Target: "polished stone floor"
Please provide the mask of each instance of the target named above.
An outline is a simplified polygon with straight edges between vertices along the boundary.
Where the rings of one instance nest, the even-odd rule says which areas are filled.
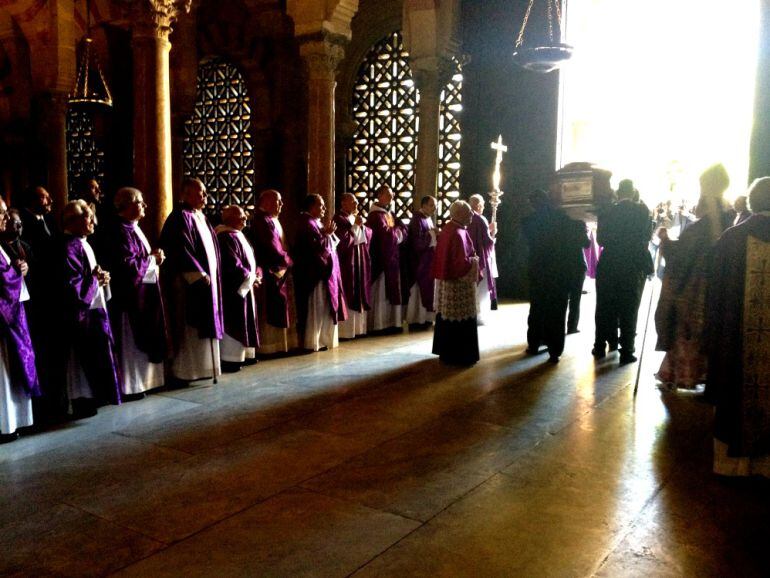
[[[505,305],[480,332],[483,360],[471,369],[444,368],[430,353],[431,332],[348,341],[337,350],[266,362],[220,380],[217,387],[206,381],[191,389],[154,394],[144,400],[101,410],[98,416],[0,447],[0,576],[86,575],[167,576],[650,576],[770,576],[770,484],[763,480],[721,480],[710,474],[712,409],[692,394],[660,393],[651,378],[661,354],[646,352],[638,397],[632,397],[637,365],[618,367],[616,356],[596,365],[590,355],[593,305],[589,294],[584,303],[583,333],[568,337],[565,354],[558,366],[525,354],[526,305]]]

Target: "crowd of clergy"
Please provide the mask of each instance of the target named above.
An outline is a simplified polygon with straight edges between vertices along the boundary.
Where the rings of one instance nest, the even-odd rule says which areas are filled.
[[[208,205],[205,184],[192,177],[182,184],[179,203],[168,216],[154,246],[139,226],[146,208],[141,191],[127,186],[117,191],[109,209],[96,179],[86,179],[79,186],[78,198],[62,208],[59,223],[54,223],[51,196],[42,186],[26,190],[10,210],[0,198],[0,309],[3,324],[0,345],[0,442],[14,441],[22,431],[36,430],[65,419],[79,419],[95,415],[99,406],[141,399],[152,389],[186,387],[193,381],[211,378],[293,350],[318,351],[337,347],[340,340],[401,331],[405,322],[414,331],[435,325],[434,352],[446,363],[468,365],[479,360],[477,329],[480,309],[496,309],[494,250],[496,228],[483,217],[484,202],[480,196],[451,204],[449,218],[440,231],[434,222],[437,200],[426,195],[407,226],[391,210],[395,194],[385,185],[379,189],[365,219],[354,194],[343,194],[338,212],[330,219],[322,196],[310,194],[301,203],[294,243],[289,248],[279,218],[283,204],[279,191],[262,191],[250,216],[241,206],[225,206],[221,212],[221,224],[213,228],[203,209]]]

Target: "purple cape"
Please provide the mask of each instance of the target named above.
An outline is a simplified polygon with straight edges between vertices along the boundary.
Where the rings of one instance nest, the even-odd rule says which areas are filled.
[[[476,254],[473,243],[467,230],[453,221],[449,221],[442,229],[438,237],[433,269],[434,278],[440,280],[455,280],[464,277],[472,267],[471,258]]]
[[[63,254],[61,262],[62,302],[65,336],[70,338],[78,361],[81,365],[96,398],[103,402],[120,403],[121,381],[118,368],[114,341],[108,313],[105,309],[90,309],[90,305],[96,296],[98,289],[98,282],[90,266],[86,252],[79,238],[66,234],[63,238]]]
[[[414,213],[413,217],[409,223],[407,247],[409,277],[407,281],[407,291],[411,289],[412,284],[418,283],[422,305],[429,311],[433,311],[434,287],[434,280],[432,274],[432,267],[435,248],[431,246],[431,238],[428,218],[419,211]]]
[[[225,229],[217,233],[220,250],[222,269],[221,273],[224,314],[224,326],[226,334],[238,341],[245,347],[259,347],[259,340],[257,318],[253,300],[249,298],[248,292],[243,298],[237,291],[248,278],[251,272],[249,262],[235,230]]]
[[[494,241],[489,232],[489,223],[485,217],[474,212],[470,226],[468,228],[468,232],[479,257],[479,271],[487,278],[491,300],[495,302],[497,298],[495,279],[491,276],[491,261],[492,255],[495,245]]]
[[[386,296],[391,305],[398,305],[402,304],[400,271],[399,244],[397,238],[397,231],[401,230],[405,237],[407,232],[403,224],[396,220],[392,227],[388,222],[389,212],[370,210],[365,224],[372,230],[372,237],[370,245],[371,271],[371,281],[376,281],[380,275],[384,273],[385,277]]]
[[[369,250],[372,234],[372,230],[365,226],[363,228],[367,240],[365,244],[356,245],[353,227],[345,214],[339,213],[333,218],[337,227],[336,234],[340,241],[337,248],[340,270],[344,292],[348,309],[360,312],[371,309],[371,264]]]
[[[0,258],[0,326],[0,338],[6,343],[8,354],[8,367],[13,386],[20,385],[28,395],[35,396],[41,395],[35,363],[35,356],[28,329],[24,306],[19,301],[23,279],[21,273],[10,263],[6,263]]]
[[[286,274],[280,279],[274,274],[281,269],[290,269],[293,264],[291,259],[283,246],[280,236],[271,216],[259,209],[255,209],[250,230],[250,239],[255,249],[257,263],[263,272],[262,295],[264,295],[264,312],[267,323],[275,327],[289,328],[288,288],[286,282]]]
[[[161,232],[159,243],[168,258],[163,268],[164,276],[172,277],[171,283],[164,283],[168,287],[173,287],[173,277],[189,273],[203,273],[210,275],[206,250],[195,222],[194,212],[187,206],[183,204],[176,207],[168,216]],[[215,296],[212,286],[201,279],[191,284],[184,282],[185,298],[184,323],[197,329],[201,338],[221,339],[223,335],[221,280],[217,284],[219,290]],[[217,255],[217,261],[221,261],[214,231],[207,220],[207,226],[212,238]],[[171,326],[175,328],[183,326],[180,319],[174,319]],[[175,307],[168,307],[170,317],[176,314]],[[215,309],[215,299],[218,305]]]
[[[728,456],[758,456],[770,453],[770,417],[766,395],[766,381],[744,380],[744,341],[748,338],[760,343],[762,335],[747,335],[744,331],[745,282],[748,238],[753,236],[766,243],[770,241],[770,217],[755,214],[746,221],[724,232],[714,249],[708,280],[704,346],[708,356],[707,397],[716,403],[714,430],[715,437],[728,445]],[[762,303],[754,306],[757,316],[762,314]],[[758,354],[767,355],[766,351]]]
[[[160,282],[153,284],[141,283],[148,267],[150,255],[132,223],[121,219],[116,219],[107,226],[102,237],[103,246],[108,257],[108,265],[111,276],[112,299],[109,303],[110,318],[116,340],[120,340],[122,335],[123,313],[127,313],[136,346],[139,350],[147,354],[150,362],[159,363],[167,359],[168,349],[168,334],[161,294]]]
[[[347,314],[338,259],[330,238],[322,232],[316,219],[306,213],[302,213],[299,218],[295,250],[295,281],[298,316],[303,326],[307,315],[308,300],[318,283],[324,282],[327,288],[332,317],[334,323],[347,318]]]

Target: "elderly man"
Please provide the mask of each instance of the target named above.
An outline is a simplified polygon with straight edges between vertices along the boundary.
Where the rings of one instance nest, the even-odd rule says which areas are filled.
[[[395,196],[387,185],[383,185],[376,192],[377,201],[371,206],[366,224],[373,231],[370,246],[370,253],[372,269],[371,275],[372,281],[371,287],[372,307],[368,316],[368,326],[370,330],[379,331],[390,329],[400,331],[403,319],[402,310],[402,287],[399,246],[407,237],[407,229],[403,224],[396,220],[390,210],[390,206]]]
[[[163,363],[168,353],[168,338],[160,287],[159,271],[165,257],[162,249],[153,249],[138,223],[145,215],[146,205],[140,190],[125,186],[116,192],[114,203],[118,216],[108,227],[103,238],[112,277],[111,285],[113,297],[109,304],[113,332],[117,345],[123,382],[122,391],[125,401],[143,398],[148,390],[162,386],[164,382],[164,370]]]
[[[19,437],[18,428],[27,427],[33,425],[32,397],[40,395],[33,348],[27,327],[25,312],[22,302],[28,298],[23,278],[29,268],[23,259],[12,258],[0,245],[0,443],[12,442]],[[8,221],[7,209],[4,201],[0,197],[0,235],[5,231]]]
[[[62,214],[64,234],[59,264],[61,270],[59,289],[62,301],[63,325],[62,337],[67,336],[70,345],[66,360],[66,374],[67,392],[74,418],[96,415],[98,404],[121,402],[121,387],[116,352],[106,303],[110,298],[109,286],[111,275],[98,265],[93,250],[86,238],[94,233],[94,216],[89,206],[81,199],[67,203]]]
[[[21,218],[23,226],[23,238],[33,249],[40,258],[50,250],[55,230],[51,213],[52,207],[51,196],[43,186],[37,186],[25,190],[21,196],[19,205]]]
[[[455,201],[450,208],[451,221],[444,226],[438,238],[433,268],[433,274],[436,280],[436,322],[433,345],[433,353],[437,355],[443,363],[454,365],[472,365],[479,360],[477,320],[478,307],[476,296],[476,285],[479,273],[479,261],[467,230],[472,220],[472,209],[465,201]]]
[[[221,355],[223,372],[238,372],[243,364],[256,361],[256,350],[259,346],[259,338],[255,294],[254,289],[262,283],[261,271],[257,268],[254,250],[242,232],[246,224],[247,215],[241,207],[233,205],[225,207],[222,212],[222,223],[216,229],[220,249],[222,268],[222,298],[224,314],[224,334],[221,344]]]
[[[404,285],[408,285],[408,297],[406,315],[406,321],[412,328],[429,326],[434,320],[434,281],[432,273],[432,267],[437,236],[437,232],[432,219],[436,211],[436,199],[431,196],[424,196],[421,200],[421,205],[419,211],[415,212],[409,224],[407,243],[408,279]]]
[[[352,339],[357,336],[367,334],[366,316],[371,304],[370,294],[371,264],[369,253],[369,245],[372,235],[371,229],[365,226],[362,218],[358,212],[358,201],[352,193],[344,193],[341,198],[340,211],[333,217],[336,228],[335,233],[339,240],[337,250],[348,315],[346,320],[338,322],[340,338]]]
[[[287,353],[293,340],[289,338],[290,319],[290,279],[293,262],[289,255],[279,217],[283,205],[281,194],[275,190],[265,190],[259,196],[258,203],[253,215],[250,234],[257,258],[257,265],[262,269],[263,279],[260,295],[259,311],[261,344],[258,351],[263,354]]]
[[[479,303],[479,323],[483,324],[486,313],[497,308],[495,246],[495,239],[496,227],[494,223],[490,224],[483,215],[485,203],[481,195],[475,194],[470,197],[469,202],[473,212],[473,218],[468,231],[478,255],[481,278],[477,286],[477,292]]]
[[[744,222],[725,231],[715,246],[708,282],[704,347],[708,355],[707,397],[716,404],[714,427],[714,472],[726,476],[770,475],[770,397],[767,390],[770,377],[770,324],[768,320],[770,297],[770,271],[766,265],[770,260],[770,177],[755,180],[749,190],[749,201],[753,215]]]
[[[302,331],[304,348],[308,350],[332,349],[338,346],[338,321],[345,319],[347,315],[336,249],[338,239],[334,234],[336,226],[331,222],[325,225],[320,222],[326,215],[325,203],[321,195],[308,195],[304,200],[298,226],[295,253],[295,271],[298,319]]]
[[[164,269],[164,285],[167,289],[166,295],[171,323],[171,330],[174,352],[171,368],[172,376],[176,379],[175,386],[182,387],[191,381],[218,376],[221,372],[220,361],[220,341],[223,336],[223,325],[219,250],[214,231],[202,211],[206,203],[206,188],[198,178],[188,178],[182,185],[181,202],[167,218],[160,235],[160,246],[168,259]]]

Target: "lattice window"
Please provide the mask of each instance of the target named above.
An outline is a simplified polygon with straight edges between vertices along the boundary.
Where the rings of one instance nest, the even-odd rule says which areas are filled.
[[[77,192],[75,189],[82,178],[94,178],[102,184],[104,180],[104,153],[97,142],[92,114],[86,111],[72,109],[68,109],[66,117],[68,190],[69,198],[74,198]]]
[[[196,102],[193,114],[185,123],[184,164],[185,176],[200,178],[206,185],[209,195],[206,213],[217,214],[222,207],[232,203],[251,209],[254,205],[253,178],[254,172],[250,128],[251,113],[246,86],[241,74],[233,65],[222,59],[212,59],[199,64]]]
[[[400,32],[395,32],[370,48],[361,65],[353,92],[353,116],[356,122],[353,143],[347,152],[347,189],[361,199],[364,209],[368,207],[377,188],[383,184],[388,184],[396,194],[394,213],[406,222],[410,219],[414,193],[414,175],[417,147],[419,93],[414,82]],[[439,201],[438,218],[448,217],[448,205],[459,196],[460,146],[460,123],[462,75],[458,65],[458,70],[442,93],[441,106],[438,193]]]

